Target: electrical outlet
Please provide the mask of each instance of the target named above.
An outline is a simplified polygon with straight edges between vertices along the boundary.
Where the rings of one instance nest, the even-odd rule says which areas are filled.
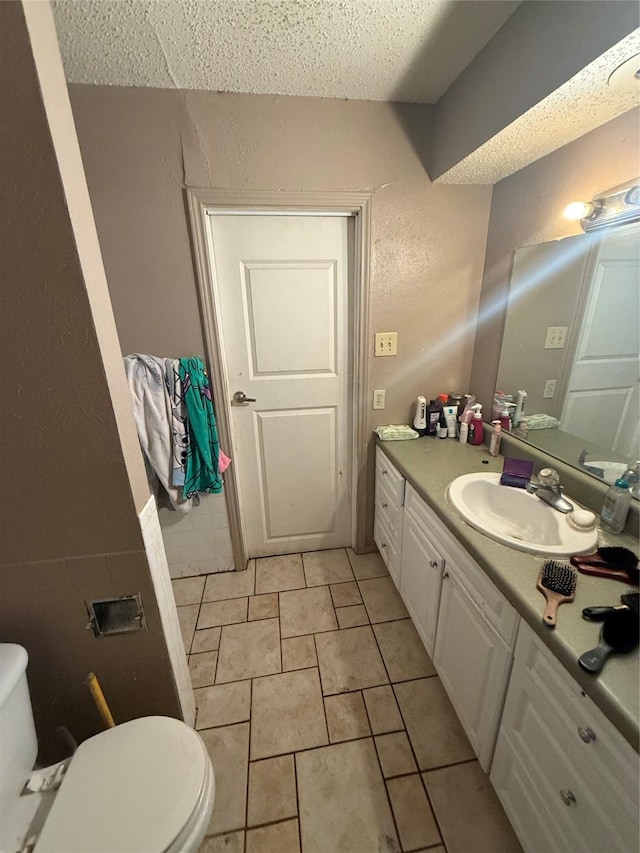
[[[543,398],[548,399],[553,398],[555,394],[557,380],[553,379],[548,379],[550,380],[546,380],[543,393]]]
[[[560,327],[549,326],[547,331],[544,348],[547,349],[559,349],[564,348],[568,327],[564,326]]]
[[[373,410],[381,410],[385,408],[385,390],[374,390],[373,395]]]
[[[397,355],[397,332],[375,333],[375,356],[393,356]]]

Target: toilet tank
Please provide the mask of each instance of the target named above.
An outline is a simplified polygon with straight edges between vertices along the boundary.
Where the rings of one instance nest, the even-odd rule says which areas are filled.
[[[34,765],[37,755],[37,740],[26,674],[28,656],[26,651],[21,645],[0,643],[0,814],[8,813],[14,800],[18,797]]]

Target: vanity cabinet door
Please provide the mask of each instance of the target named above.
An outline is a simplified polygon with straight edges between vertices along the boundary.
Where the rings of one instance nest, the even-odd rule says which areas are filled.
[[[620,853],[638,850],[638,755],[580,688],[580,687],[524,622],[520,627],[514,665],[491,773],[492,783],[525,849],[534,853],[544,850],[589,853],[598,853],[605,850]]]
[[[512,663],[512,650],[488,621],[483,613],[470,597],[463,585],[463,573],[454,565],[447,564],[444,572],[436,638],[434,663],[442,682],[485,772],[489,772]]]
[[[424,531],[419,519],[408,504],[405,509],[404,518],[400,591],[403,600],[429,655],[433,658],[441,585],[441,576],[444,566],[444,561]]]

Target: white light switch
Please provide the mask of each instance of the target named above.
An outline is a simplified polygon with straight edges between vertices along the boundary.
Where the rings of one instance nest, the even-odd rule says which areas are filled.
[[[375,356],[393,356],[397,355],[397,333],[394,332],[375,333]]]
[[[544,348],[549,349],[564,348],[568,327],[564,326],[560,327],[549,326],[547,331]]]

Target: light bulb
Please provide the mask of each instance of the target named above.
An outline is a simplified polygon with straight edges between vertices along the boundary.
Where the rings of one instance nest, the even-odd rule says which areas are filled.
[[[571,220],[576,220],[584,219],[590,215],[593,210],[593,204],[579,201],[576,201],[571,203],[564,209],[563,214],[564,217]]]

